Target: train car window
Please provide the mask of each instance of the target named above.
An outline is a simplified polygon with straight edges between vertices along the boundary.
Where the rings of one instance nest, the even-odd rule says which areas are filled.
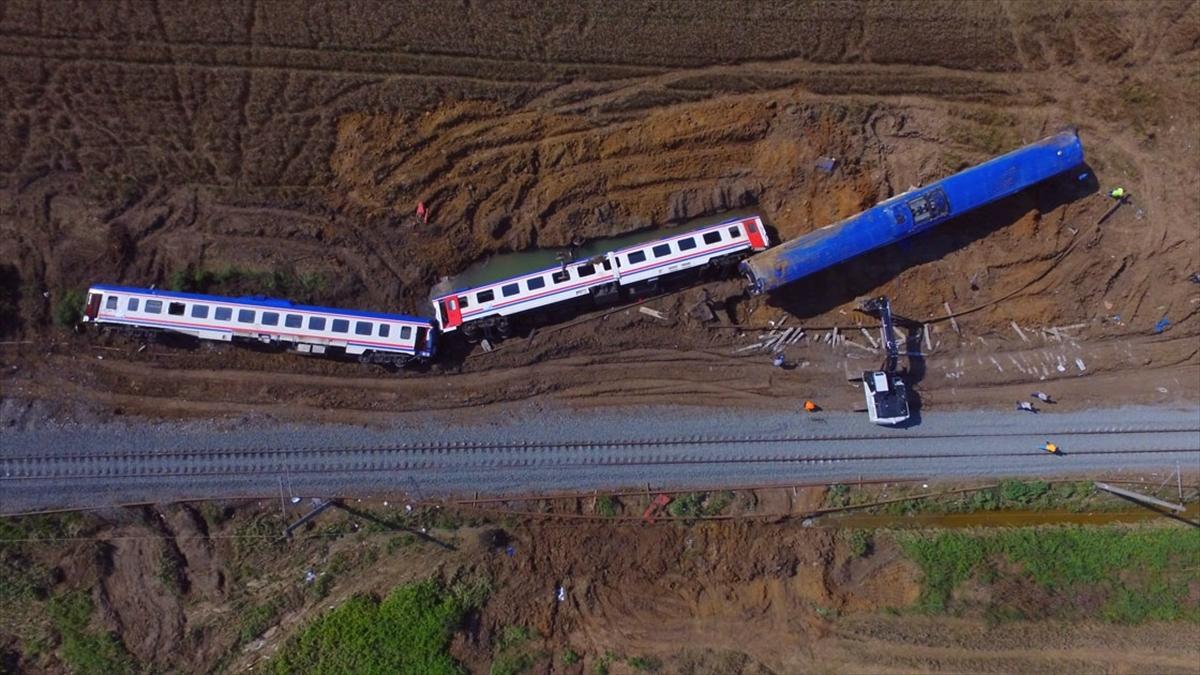
[[[279,322],[279,314],[275,312],[263,312],[261,319],[261,324],[268,326],[277,326]]]
[[[292,328],[300,328],[302,324],[303,319],[301,315],[291,314],[287,314],[284,321],[285,327]]]
[[[666,256],[670,254],[670,247],[667,243],[652,247],[652,252],[656,258],[660,258]]]
[[[519,283],[512,283],[505,285],[501,288],[502,295],[505,297],[516,295],[519,291]]]
[[[127,304],[127,311],[137,311],[139,307],[139,298],[129,298]]]
[[[253,323],[255,319],[255,310],[240,309],[238,313],[238,323]]]
[[[156,300],[147,300],[145,307],[145,312],[150,313],[156,314],[161,313],[162,307],[162,301]]]
[[[494,300],[494,291],[490,290],[481,291],[476,294],[476,299],[478,303],[485,303],[490,302]]]
[[[349,329],[349,321],[342,319],[334,319],[332,322],[332,331],[336,333],[347,333]]]
[[[191,310],[191,316],[194,318],[207,319],[209,312],[209,306],[200,304],[193,304]]]
[[[642,250],[630,252],[627,256],[628,260],[630,264],[634,264],[646,261],[646,253]]]
[[[731,239],[735,239],[741,236],[741,231],[739,227],[735,225],[728,228],[728,232]]]
[[[692,237],[688,237],[678,241],[677,245],[680,251],[684,251],[694,249],[697,245],[695,239]]]
[[[703,235],[703,240],[705,244],[715,244],[721,241],[722,237],[720,231],[711,231]]]
[[[219,321],[230,321],[232,316],[232,309],[227,307],[217,307],[214,314],[214,318]]]
[[[168,314],[176,316],[183,316],[185,312],[185,304],[181,302],[170,302],[168,305]]]
[[[469,305],[468,296],[464,295],[458,297],[459,305],[460,309],[466,309]]]
[[[565,270],[558,270],[560,271],[553,272],[551,276],[553,283],[557,284],[566,283],[569,279],[569,273]]]
[[[590,264],[586,264],[576,268],[578,277],[582,278],[593,275],[596,271],[594,265]]]
[[[378,327],[378,336],[383,338],[389,337],[390,332],[390,328],[388,324],[381,323]]]
[[[400,333],[400,339],[405,340],[411,339],[412,331],[412,326],[402,326]]]
[[[539,276],[531,278],[526,281],[527,288],[531,291],[545,287],[546,282],[544,277]]]
[[[373,325],[371,322],[359,321],[355,323],[355,334],[358,335],[368,336],[372,334],[373,329]]]
[[[116,310],[118,306],[118,300],[117,296],[108,296],[106,300],[106,309],[111,310]]]
[[[326,326],[326,320],[324,317],[310,316],[308,320],[308,329],[316,331],[324,331]]]

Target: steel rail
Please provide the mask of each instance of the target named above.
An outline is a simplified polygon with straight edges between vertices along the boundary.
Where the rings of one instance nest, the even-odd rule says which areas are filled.
[[[208,450],[148,450],[83,453],[58,453],[11,455],[0,452],[0,461],[64,459],[116,459],[189,457],[198,454],[276,454],[297,455],[333,452],[349,453],[356,452],[407,452],[424,454],[457,451],[477,452],[539,450],[565,451],[570,450],[599,450],[644,447],[688,446],[861,441],[904,441],[967,438],[997,438],[1034,437],[1055,438],[1090,436],[1183,433],[1196,432],[1200,439],[1200,427],[1139,429],[1132,427],[1103,427],[1079,430],[963,433],[907,435],[887,434],[815,434],[772,436],[680,437],[584,441],[455,441],[386,445],[367,445],[330,447],[266,448],[243,447],[215,448]]]
[[[0,462],[0,481],[38,481],[65,479],[95,479],[278,475],[285,472],[292,474],[369,473],[427,471],[458,471],[512,469],[604,468],[642,466],[773,464],[830,464],[938,459],[957,459],[1046,456],[1044,450],[1022,451],[935,453],[790,455],[786,454],[717,457],[694,455],[673,456],[662,454],[639,457],[603,457],[561,458],[545,457],[481,459],[455,462],[419,461],[398,458],[388,461],[345,457],[345,453],[330,451],[331,457],[320,460],[307,459],[297,463],[256,464],[241,455],[224,458],[212,455],[198,455],[182,466],[121,467],[112,465],[88,467],[83,471],[71,471],[89,461],[67,462],[43,462],[43,466],[7,466],[9,462]],[[1183,448],[1125,449],[1117,450],[1083,450],[1067,453],[1067,456],[1125,456],[1200,452],[1199,446]],[[215,466],[214,459],[226,459],[231,465]]]

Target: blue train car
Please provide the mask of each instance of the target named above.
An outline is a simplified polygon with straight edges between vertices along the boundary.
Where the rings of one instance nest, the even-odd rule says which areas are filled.
[[[740,267],[748,279],[753,293],[767,292],[874,249],[891,244],[1079,166],[1085,161],[1083,149],[1076,132],[1068,131],[1044,139],[960,172],[922,188],[912,190],[887,200],[861,213],[792,240],[745,260]]]

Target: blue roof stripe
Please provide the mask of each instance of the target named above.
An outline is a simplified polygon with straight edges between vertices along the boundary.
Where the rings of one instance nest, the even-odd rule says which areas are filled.
[[[432,326],[431,320],[421,317],[399,314],[392,314],[295,304],[290,301],[263,297],[247,297],[235,298],[219,296],[102,284],[93,284],[89,288],[101,291],[133,293],[158,297],[204,302],[209,302],[249,306],[282,310],[289,310],[311,312],[344,316],[416,323],[426,326]]]

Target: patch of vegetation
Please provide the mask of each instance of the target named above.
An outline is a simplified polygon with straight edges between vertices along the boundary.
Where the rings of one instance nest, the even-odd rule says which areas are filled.
[[[165,544],[160,553],[158,572],[159,581],[176,595],[182,595],[186,590],[186,562],[179,551],[174,545]]]
[[[72,289],[64,292],[60,295],[53,312],[53,319],[56,324],[63,327],[74,327],[81,320],[86,299],[82,291]]]
[[[268,671],[282,675],[289,673],[418,673],[434,675],[455,674],[464,672],[446,651],[452,635],[467,613],[480,605],[488,588],[485,584],[463,585],[445,588],[431,580],[397,587],[383,600],[359,594],[315,620],[298,635],[292,638],[268,667]]]
[[[608,675],[611,664],[617,659],[617,655],[610,651],[606,651],[600,658],[593,663],[593,671],[594,675]]]
[[[264,604],[254,605],[244,609],[239,613],[240,623],[238,634],[240,644],[248,643],[258,638],[275,623],[280,611],[280,605],[275,601],[270,601]]]
[[[636,670],[646,672],[659,672],[662,667],[662,661],[655,657],[635,656],[627,659],[627,664]]]
[[[614,497],[607,495],[597,497],[595,507],[595,512],[599,515],[608,518],[615,517],[618,512],[618,505],[617,501]]]
[[[319,273],[300,274],[291,269],[254,270],[228,265],[214,270],[190,267],[172,272],[168,278],[168,286],[170,290],[186,292],[207,293],[265,295],[275,295],[302,302],[314,302],[328,287],[324,277]]]
[[[72,672],[78,675],[114,675],[137,672],[136,663],[120,641],[111,633],[94,631],[89,628],[93,606],[90,598],[84,591],[75,591],[53,597],[47,605],[47,612],[60,638],[60,655]]]
[[[848,485],[838,483],[830,486],[827,490],[825,496],[825,504],[831,508],[840,508],[850,505],[850,489]]]
[[[732,503],[734,496],[731,491],[724,491],[715,495],[699,492],[688,493],[678,496],[668,505],[667,510],[669,514],[677,518],[694,519],[714,516],[722,512]]]
[[[501,633],[496,642],[496,650],[489,671],[490,675],[516,675],[529,669],[534,663],[534,655],[528,650],[528,645],[534,634],[527,628],[523,626],[508,626]]]
[[[1123,503],[1097,495],[1091,483],[1086,481],[1051,483],[1043,481],[1024,481],[1015,479],[1002,481],[997,487],[938,497],[907,500],[893,502],[882,507],[882,511],[891,515],[904,516],[925,513],[963,513],[981,511],[1012,510],[1038,510],[1059,509],[1076,511],[1126,508]],[[910,487],[899,487],[894,489],[898,498],[915,488]]]
[[[1100,616],[1111,622],[1138,623],[1150,620],[1184,620],[1200,622],[1200,606],[1185,604],[1190,584],[1200,582],[1200,569],[1194,564],[1200,557],[1200,532],[1194,529],[1154,528],[1138,529],[1073,527],[1069,528],[1025,528],[986,534],[952,532],[902,537],[902,548],[924,571],[924,586],[918,607],[929,614],[946,612],[956,586],[973,577],[984,583],[996,583],[1002,578],[1014,577],[1034,583],[1044,592],[1069,597],[1100,594],[1103,604]],[[1005,598],[993,599],[992,615],[1003,617],[1006,611]],[[1068,603],[1057,610],[1069,615],[1071,609]],[[1019,572],[997,571],[1015,567]]]
[[[47,597],[52,581],[51,570],[36,560],[32,553],[42,539],[49,542],[78,535],[86,529],[86,521],[77,514],[64,514],[0,519],[0,604]]]
[[[579,662],[581,658],[581,656],[571,648],[568,648],[563,651],[561,658],[562,662],[566,665],[572,665]]]
[[[848,539],[848,544],[852,555],[856,557],[865,557],[873,548],[873,534],[872,530],[858,529],[849,530]]]
[[[392,555],[401,550],[417,544],[419,540],[412,533],[405,533],[390,538],[387,542],[385,551],[387,555]]]

